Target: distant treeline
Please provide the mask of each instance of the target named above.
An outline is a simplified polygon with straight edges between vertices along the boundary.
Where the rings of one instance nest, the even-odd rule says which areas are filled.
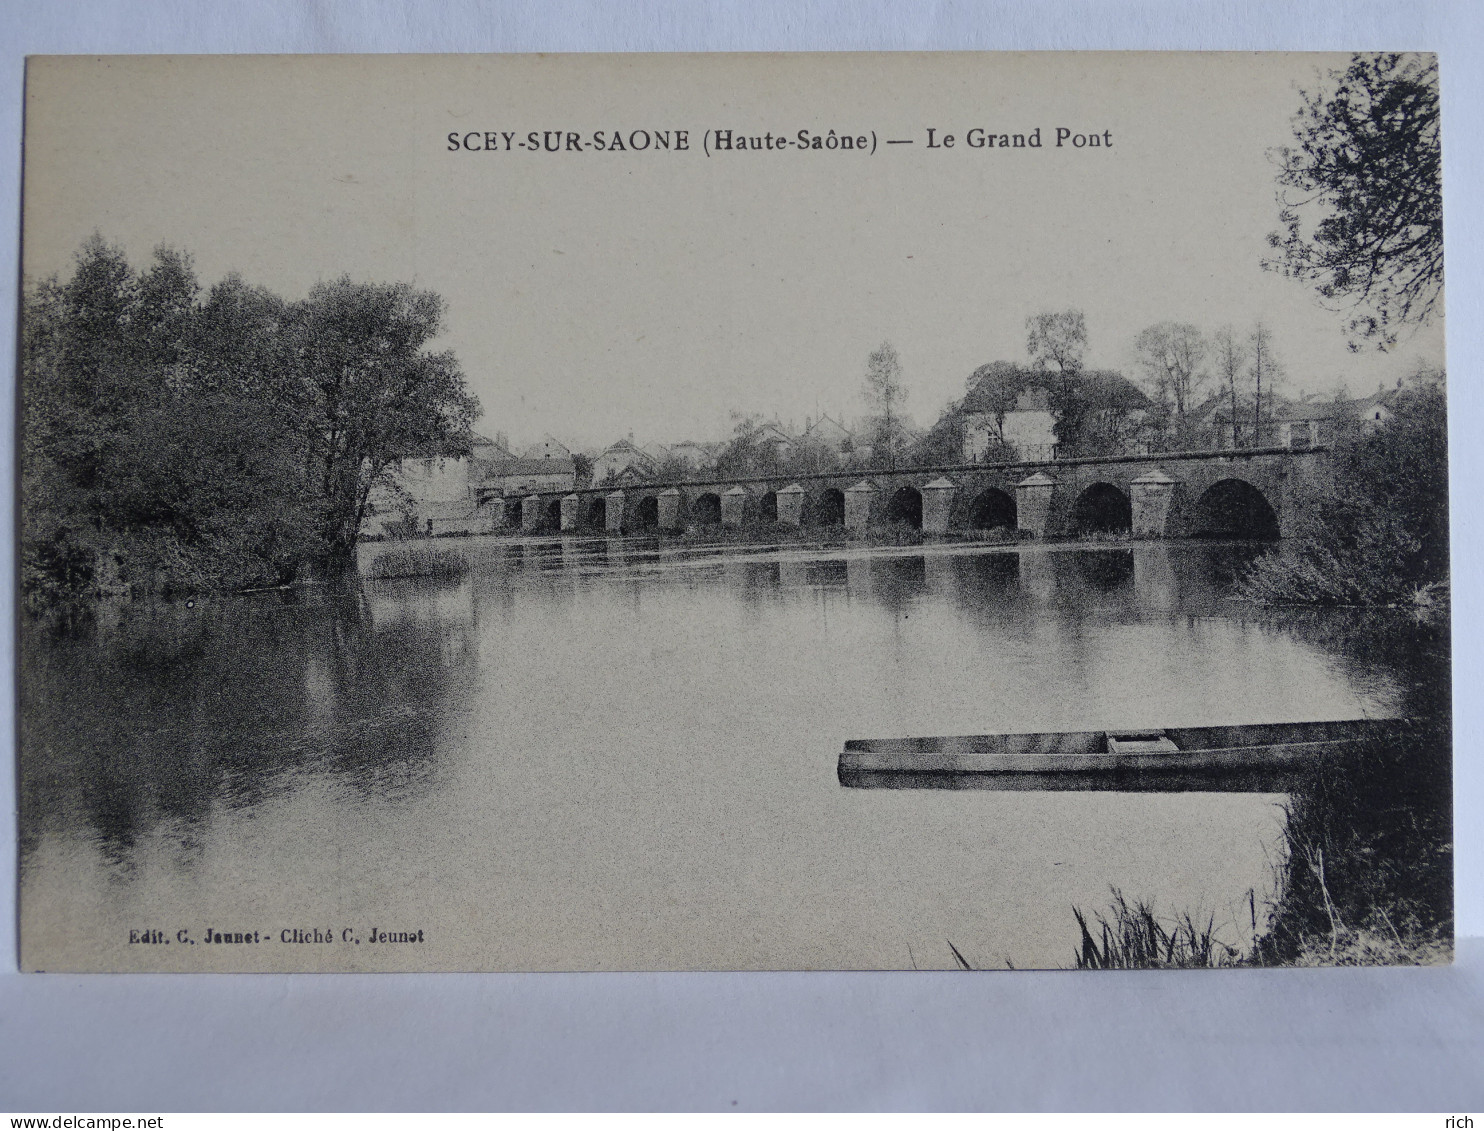
[[[185,592],[288,583],[311,574],[332,574],[348,564],[372,484],[399,458],[460,450],[478,411],[454,356],[424,348],[440,332],[444,306],[440,296],[402,284],[356,283],[347,278],[319,284],[294,303],[232,274],[203,293],[188,254],[161,246],[146,270],[133,269],[121,251],[95,236],[80,249],[72,277],[28,283],[23,301],[22,358],[21,586],[30,606],[114,593]]]

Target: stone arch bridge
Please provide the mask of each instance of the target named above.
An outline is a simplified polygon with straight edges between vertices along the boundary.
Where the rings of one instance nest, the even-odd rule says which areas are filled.
[[[538,532],[636,533],[755,527],[842,528],[851,534],[900,523],[932,536],[1000,529],[1037,538],[1120,532],[1142,537],[1220,536],[1278,538],[1291,532],[1298,483],[1329,472],[1325,449],[1270,449],[1078,458],[1047,462],[971,465],[863,472],[859,469],[814,475],[717,479],[533,494],[520,498],[489,497],[478,501],[481,529]]]

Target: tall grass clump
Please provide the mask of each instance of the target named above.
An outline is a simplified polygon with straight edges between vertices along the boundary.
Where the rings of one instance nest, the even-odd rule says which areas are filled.
[[[1188,912],[1167,920],[1155,915],[1151,904],[1139,899],[1131,906],[1116,887],[1108,912],[1094,912],[1092,924],[1079,908],[1072,908],[1081,935],[1075,958],[1077,969],[1209,968],[1240,965],[1242,952],[1217,937],[1213,914],[1202,923]]]
[[[469,571],[469,564],[465,556],[458,551],[427,546],[410,545],[392,548],[374,558],[370,564],[368,574],[372,579],[431,578],[449,580],[463,578]]]

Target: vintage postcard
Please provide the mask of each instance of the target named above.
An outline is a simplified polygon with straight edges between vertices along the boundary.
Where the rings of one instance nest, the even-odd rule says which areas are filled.
[[[20,384],[20,963],[34,971],[398,971],[1099,968],[1449,962],[1453,947],[1446,420],[1438,66],[1430,54],[969,54],[32,58],[26,88]]]

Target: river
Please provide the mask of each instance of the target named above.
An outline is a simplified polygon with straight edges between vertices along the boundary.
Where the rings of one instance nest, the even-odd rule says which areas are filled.
[[[952,967],[951,942],[974,966],[1071,966],[1077,934],[1071,908],[1105,909],[1112,887],[1168,911],[1211,915],[1229,942],[1251,941],[1250,907],[1272,892],[1284,797],[1249,793],[1056,793],[842,788],[835,763],[845,738],[1329,719],[1388,713],[1397,691],[1364,657],[1332,654],[1224,597],[1234,571],[1254,547],[1146,544],[1130,547],[701,548],[639,540],[437,540],[426,544],[468,561],[464,575],[186,601],[110,603],[68,629],[30,625],[24,642],[21,878],[23,966],[53,969],[599,969]],[[258,943],[209,945],[207,929],[258,935]],[[416,936],[422,941],[373,943],[371,930]]]

